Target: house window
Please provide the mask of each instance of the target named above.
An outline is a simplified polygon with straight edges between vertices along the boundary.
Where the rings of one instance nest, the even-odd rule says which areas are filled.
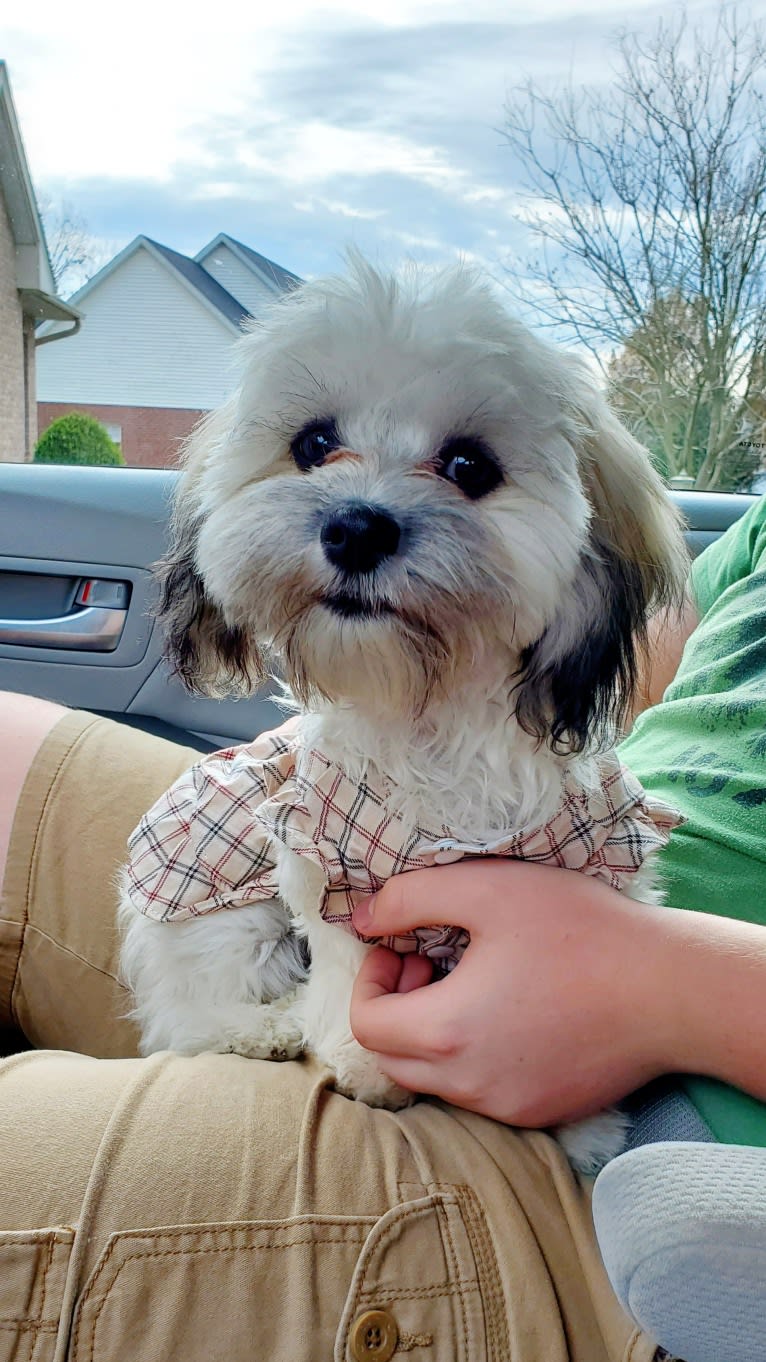
[[[110,438],[117,446],[121,448],[122,440],[122,426],[118,424],[105,423],[105,427]]]

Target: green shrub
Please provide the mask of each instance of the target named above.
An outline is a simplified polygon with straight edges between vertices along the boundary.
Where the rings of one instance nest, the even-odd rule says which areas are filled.
[[[84,413],[72,412],[53,421],[37,443],[34,456],[34,462],[65,464],[124,466],[125,460],[118,446],[112,441],[104,427],[94,418]]]

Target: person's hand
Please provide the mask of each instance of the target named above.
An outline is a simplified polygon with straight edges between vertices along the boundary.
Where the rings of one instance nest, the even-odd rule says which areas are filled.
[[[513,861],[472,861],[395,876],[353,915],[356,929],[368,935],[387,936],[436,923],[462,926],[472,938],[461,961],[450,975],[431,984],[431,964],[417,955],[400,956],[380,946],[363,961],[351,1003],[351,1026],[360,1044],[378,1053],[382,1070],[400,1085],[519,1126],[544,1126],[576,1119],[604,1107],[668,1069],[661,970],[666,926],[675,913],[634,902],[590,876]]]

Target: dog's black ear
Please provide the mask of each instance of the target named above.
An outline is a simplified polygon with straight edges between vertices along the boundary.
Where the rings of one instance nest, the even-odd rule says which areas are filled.
[[[567,614],[556,620],[523,656],[519,683],[515,693],[517,718],[525,730],[563,755],[582,751],[588,744],[613,740],[635,686],[639,653],[645,641],[647,606],[639,571],[616,556],[606,544],[599,551],[594,547],[581,558],[580,574],[568,603]]]
[[[171,545],[165,557],[155,564],[153,570],[159,582],[160,592],[155,614],[164,632],[164,654],[173,672],[190,692],[218,698],[251,695],[265,678],[264,658],[257,646],[241,626],[228,623],[219,607],[208,598],[195,562],[197,527],[194,517],[185,511],[182,498],[178,498],[171,528]]]
[[[194,429],[180,452],[181,473],[175,489],[169,531],[169,547],[164,557],[152,567],[159,584],[159,600],[154,612],[164,632],[164,655],[172,671],[190,692],[218,698],[249,695],[261,684],[265,674],[264,659],[258,647],[241,626],[226,619],[218,604],[209,598],[195,561],[201,521],[198,490],[209,458],[224,447],[237,418],[232,398],[220,408],[207,414]]]
[[[592,510],[589,543],[581,557],[579,573],[554,622],[525,655],[516,692],[516,714],[524,729],[562,753],[581,751],[593,740],[612,741],[622,724],[636,685],[638,663],[646,638],[646,624],[653,610],[682,603],[689,564],[679,517],[645,449],[626,431],[596,388],[586,382],[575,383],[566,402],[577,435],[580,477]]]

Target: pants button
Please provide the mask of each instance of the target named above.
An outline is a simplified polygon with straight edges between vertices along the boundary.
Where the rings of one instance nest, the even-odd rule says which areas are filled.
[[[388,1362],[395,1352],[399,1336],[395,1319],[388,1310],[367,1310],[359,1316],[352,1327],[350,1337],[350,1349],[354,1362]]]

